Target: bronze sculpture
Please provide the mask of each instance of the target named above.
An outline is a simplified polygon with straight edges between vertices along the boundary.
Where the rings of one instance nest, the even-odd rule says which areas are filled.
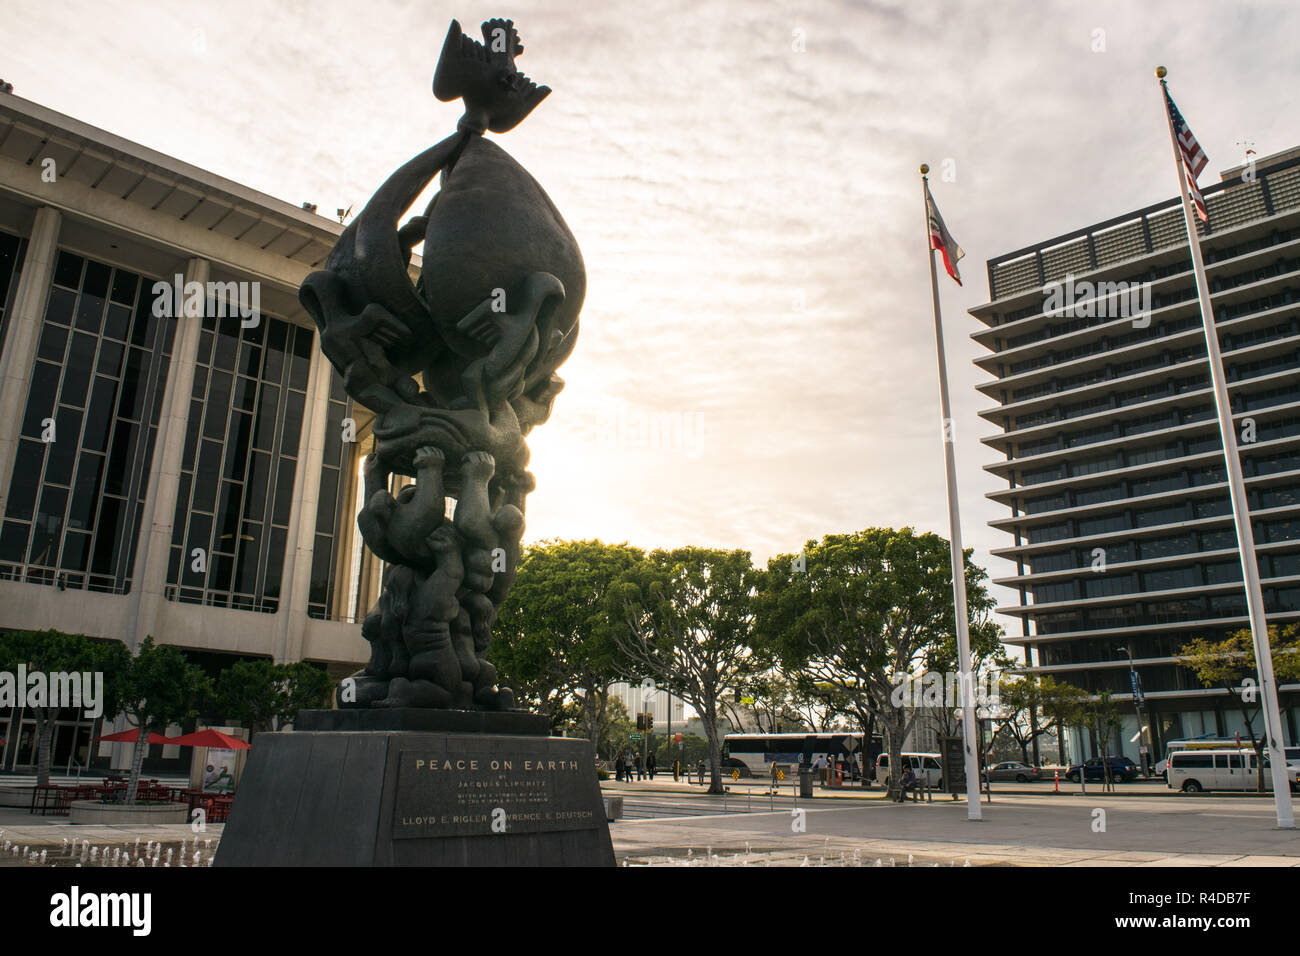
[[[339,687],[339,706],[511,710],[515,699],[486,658],[493,622],[517,575],[526,496],[534,488],[525,436],[548,418],[563,381],[555,373],[575,346],[586,275],[576,241],[546,193],[520,165],[482,134],[505,132],[519,123],[551,91],[537,86],[514,67],[523,49],[511,20],[492,19],[482,24],[483,43],[467,38],[453,20],[434,75],[433,92],[443,102],[461,98],[466,106],[457,132],[396,170],[342,234],[321,269],[304,279],[298,295],[320,330],[321,347],[354,399],[375,412],[375,450],[364,463],[365,504],[357,521],[366,545],[387,564],[381,596],[361,625],[372,652],[367,666]],[[427,209],[398,228],[398,219],[440,172],[442,185]],[[414,284],[408,276],[412,248],[424,240],[421,276]],[[393,496],[389,488],[394,473],[416,480]],[[446,497],[457,500],[451,520],[446,519]]]

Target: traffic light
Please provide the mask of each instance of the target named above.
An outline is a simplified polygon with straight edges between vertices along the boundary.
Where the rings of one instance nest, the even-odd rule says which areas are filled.
[[[645,716],[642,712],[636,715],[636,729],[639,731],[645,731]]]
[[[652,713],[648,712],[644,715],[645,729],[648,732],[653,731],[654,718]]]

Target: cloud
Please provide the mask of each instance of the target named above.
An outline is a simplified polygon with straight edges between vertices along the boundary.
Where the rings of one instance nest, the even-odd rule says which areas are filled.
[[[539,489],[530,501],[529,537],[598,537],[652,547],[694,543],[751,549],[757,558],[798,549],[806,539],[880,523],[948,533],[918,162],[953,163],[955,182],[935,176],[934,195],[965,250],[965,287],[943,286],[965,537],[995,576],[1012,569],[987,551],[1011,542],[985,523],[1008,512],[982,497],[1000,483],[981,469],[998,456],[978,441],[994,430],[975,413],[990,404],[974,387],[989,378],[970,363],[984,351],[966,337],[979,326],[964,310],[985,300],[984,259],[1169,197],[1175,189],[1153,65],[1167,63],[1172,87],[1217,169],[1237,162],[1236,139],[1249,134],[1261,155],[1295,145],[1296,126],[1280,96],[1300,86],[1293,46],[1300,10],[1283,3],[1220,7],[1172,2],[1127,3],[747,2],[515,3],[512,12],[527,48],[519,66],[555,92],[503,144],[546,187],[581,242],[590,277],[581,337],[552,420],[531,437]],[[106,17],[92,0],[69,0],[54,8],[26,3],[9,12],[6,76],[23,96],[288,201],[359,207],[395,167],[454,129],[458,107],[434,101],[429,84],[450,16],[470,26],[499,11],[486,3],[269,4],[240,0],[193,8],[142,1]],[[684,448],[632,448],[593,441],[593,428],[611,406],[664,416],[691,415],[708,424],[709,446],[692,458]]]

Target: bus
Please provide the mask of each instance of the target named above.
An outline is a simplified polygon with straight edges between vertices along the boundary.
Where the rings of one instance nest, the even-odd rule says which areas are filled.
[[[743,767],[753,776],[767,776],[773,763],[796,767],[802,762],[812,763],[820,756],[844,759],[852,757],[857,770],[852,774],[855,780],[864,767],[868,776],[873,772],[876,758],[884,748],[881,735],[873,735],[869,740],[864,734],[844,733],[815,734],[811,733],[782,733],[776,734],[740,733],[725,735],[723,741],[723,760],[724,774]]]

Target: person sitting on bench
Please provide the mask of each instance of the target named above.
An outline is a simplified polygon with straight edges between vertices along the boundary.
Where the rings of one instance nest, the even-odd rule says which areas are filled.
[[[901,787],[899,795],[898,802],[903,802],[909,792],[914,794],[914,800],[917,787],[917,779],[912,767],[909,764],[905,769],[901,781]]]

